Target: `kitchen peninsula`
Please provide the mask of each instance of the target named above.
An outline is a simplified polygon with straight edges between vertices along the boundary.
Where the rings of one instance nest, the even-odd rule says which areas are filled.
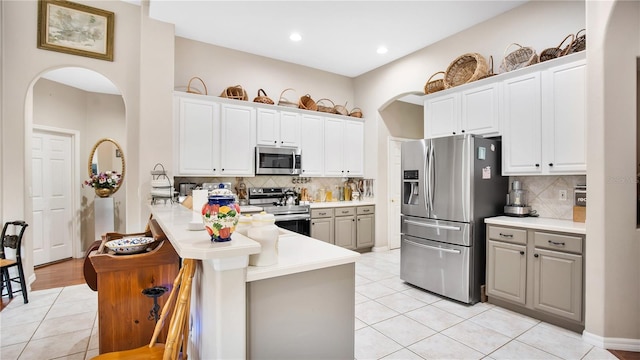
[[[192,212],[177,203],[150,205],[151,213],[181,257],[201,260],[194,281],[191,312],[191,337],[188,354],[194,359],[263,358],[353,358],[354,348],[355,261],[359,255],[355,252],[282,229],[279,241],[279,264],[262,267],[248,266],[249,255],[260,253],[260,244],[238,233],[234,233],[230,242],[212,243],[206,231],[188,231],[188,225],[192,218]]]

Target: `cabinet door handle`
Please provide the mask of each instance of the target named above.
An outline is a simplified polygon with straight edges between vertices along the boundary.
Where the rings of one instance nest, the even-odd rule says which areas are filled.
[[[499,233],[500,236],[509,238],[513,238],[513,234],[507,234]]]
[[[520,251],[520,255],[524,255],[525,252],[524,251]]]
[[[540,164],[536,163],[535,166],[536,167],[540,167]]]
[[[452,132],[453,135],[457,134],[455,133],[457,132]]]
[[[539,257],[539,254],[534,254],[534,257],[537,258]]]
[[[465,130],[461,130],[461,133],[465,133]]]
[[[563,242],[557,242],[550,240],[548,240],[548,243],[552,245],[559,246],[565,246],[565,243]]]
[[[277,144],[277,141],[274,141],[274,144]]]
[[[549,163],[549,167],[553,167],[553,163]]]

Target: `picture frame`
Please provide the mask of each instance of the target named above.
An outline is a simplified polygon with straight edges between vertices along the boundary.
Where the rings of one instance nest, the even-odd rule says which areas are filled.
[[[63,0],[38,0],[38,25],[37,48],[110,61],[113,61],[114,33],[114,13],[104,10]]]

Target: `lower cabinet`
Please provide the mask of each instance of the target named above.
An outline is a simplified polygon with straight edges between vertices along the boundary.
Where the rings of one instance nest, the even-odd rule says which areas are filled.
[[[365,206],[325,208],[311,210],[311,237],[320,240],[349,249],[363,249],[370,248],[374,245],[375,239],[375,218],[373,205],[363,205]]]
[[[584,300],[583,274],[584,236],[538,230],[487,225],[487,275],[486,284],[488,301],[542,320],[580,332],[584,327],[583,305]]]
[[[334,237],[334,226],[333,209],[312,209],[311,212],[311,230],[310,228],[311,237],[320,240],[324,241],[331,244],[335,244]]]

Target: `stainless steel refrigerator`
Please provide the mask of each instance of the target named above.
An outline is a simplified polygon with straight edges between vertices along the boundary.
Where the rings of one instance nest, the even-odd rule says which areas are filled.
[[[508,177],[501,177],[500,144],[498,140],[481,138],[470,135],[460,135],[451,137],[410,141],[402,144],[401,269],[401,280],[452,299],[471,304],[480,301],[480,289],[485,277],[485,229],[484,218],[502,214],[508,187]]]

